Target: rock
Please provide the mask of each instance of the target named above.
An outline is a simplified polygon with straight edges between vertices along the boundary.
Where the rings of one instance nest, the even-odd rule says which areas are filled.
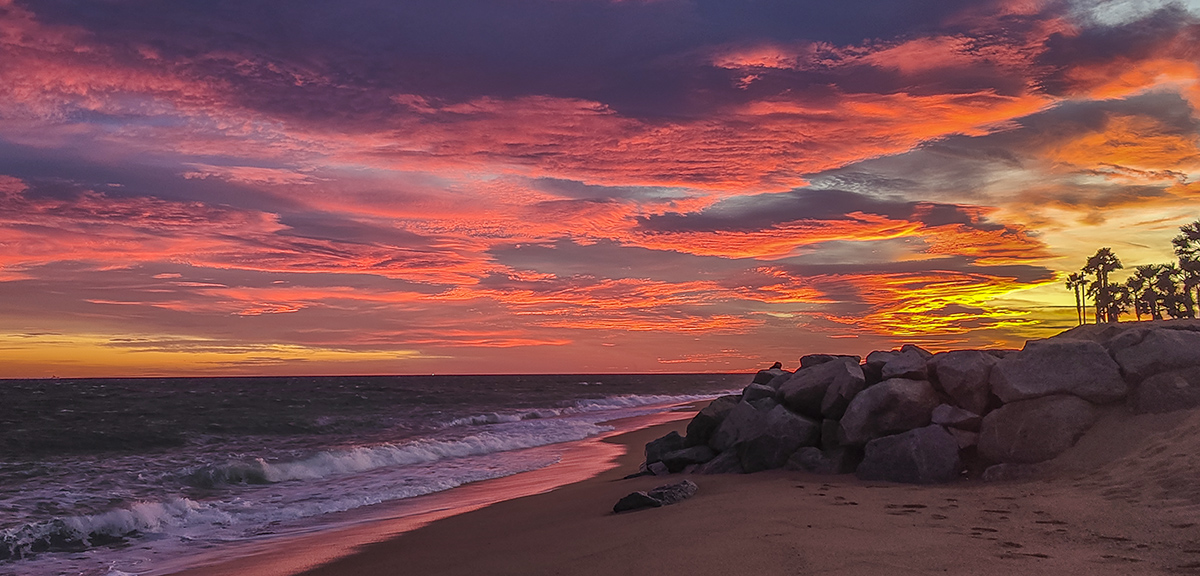
[[[836,377],[827,390],[821,404],[821,415],[826,418],[841,419],[853,398],[866,387],[866,378],[860,365],[851,360],[845,362],[837,372]],[[829,363],[836,366],[836,363]]]
[[[761,429],[765,424],[765,414],[747,402],[739,402],[727,415],[710,439],[708,444],[715,452],[723,452],[731,448],[739,442],[758,434]]]
[[[990,466],[983,471],[982,480],[986,482],[994,482],[1027,480],[1035,477],[1043,470],[1044,466],[1036,464],[1001,463]]]
[[[972,431],[978,431],[982,418],[978,414],[946,404],[941,404],[934,409],[931,418],[931,423],[942,425],[951,428]]]
[[[663,504],[659,501],[651,497],[645,492],[638,491],[630,494],[620,499],[613,507],[613,512],[617,513],[650,507],[661,507]]]
[[[832,419],[826,419],[821,422],[821,449],[827,451],[841,446],[839,438],[840,421]]]
[[[822,450],[815,447],[802,447],[790,457],[784,468],[790,470],[796,470],[819,474],[831,475],[836,474],[844,474],[853,472],[862,458],[861,451],[847,447],[842,447],[831,450]]]
[[[747,473],[782,467],[796,450],[804,446],[813,446],[819,443],[820,433],[820,423],[792,412],[781,405],[774,408],[766,416],[764,425],[754,434],[738,442],[736,448],[743,470]]]
[[[657,461],[647,465],[647,471],[651,474],[657,476],[665,476],[671,473],[668,467],[662,461]]]
[[[674,431],[671,432],[661,437],[646,444],[645,449],[645,462],[648,464],[655,462],[661,461],[664,454],[684,448],[685,444],[684,438]]]
[[[698,485],[686,479],[678,483],[660,486],[646,492],[634,492],[620,499],[613,508],[614,513],[650,507],[659,507],[676,503],[694,495],[698,489]]]
[[[707,444],[712,435],[727,415],[741,400],[740,395],[727,395],[716,398],[698,413],[687,426],[685,441],[685,446],[694,446]]]
[[[960,451],[977,445],[979,434],[976,432],[964,430],[956,428],[947,428],[947,431],[954,437],[958,444]]]
[[[792,372],[783,371],[783,373],[775,377],[766,384],[766,385],[770,387],[777,392],[784,382],[785,383],[792,376]]]
[[[990,373],[998,358],[989,352],[974,350],[963,350],[935,354],[928,364],[934,384],[947,394],[957,406],[977,414],[983,414],[986,409],[991,388],[989,381]]]
[[[780,387],[779,394],[783,404],[794,411],[817,419],[822,416],[824,403],[829,391],[836,387],[838,391],[831,400],[831,412],[839,407],[844,411],[840,401],[843,396],[852,397],[865,386],[865,379],[859,366],[852,359],[839,359],[799,370],[786,382]],[[844,403],[849,404],[849,398],[845,398]]]
[[[1148,332],[1139,343],[1115,351],[1116,362],[1131,383],[1135,384],[1155,374],[1196,366],[1200,366],[1200,332],[1168,329],[1156,329]]]
[[[850,359],[856,364],[861,363],[861,358],[856,355],[815,354],[809,354],[800,358],[800,369],[806,368],[820,364],[840,359]]]
[[[885,380],[896,378],[903,378],[917,380],[928,380],[927,359],[933,355],[920,348],[912,345],[905,345],[900,352],[885,363],[881,371],[881,378]]]
[[[1072,446],[1096,420],[1096,410],[1091,404],[1074,395],[1060,394],[1009,403],[993,411],[983,418],[977,448],[982,457],[993,462],[1016,463],[1036,463],[1054,458]]]
[[[1136,413],[1161,413],[1200,406],[1200,365],[1188,368],[1156,374],[1145,379],[1130,395],[1130,406]]]
[[[748,403],[752,403],[763,398],[769,398],[774,399],[776,394],[776,389],[764,384],[751,384],[744,389],[742,395],[742,399]]]
[[[930,425],[899,434],[875,439],[866,444],[863,462],[857,467],[856,476],[863,480],[877,480],[917,484],[926,484],[950,482],[958,478],[962,469],[958,444],[954,437],[939,425]]]
[[[661,461],[667,468],[672,473],[683,471],[688,465],[705,463],[713,459],[717,454],[707,446],[695,446],[670,452],[663,455]]]
[[[754,384],[767,384],[776,377],[782,375],[787,374],[787,372],[779,368],[772,368],[765,370],[760,370],[755,376],[752,382]]]
[[[1048,339],[1028,342],[1022,351],[999,360],[993,367],[990,374],[991,391],[1006,403],[1059,394],[1072,394],[1090,402],[1101,404],[1120,400],[1126,396],[1128,389],[1117,364],[1099,343],[1084,340]]]
[[[900,351],[874,351],[869,353],[865,361],[862,365],[862,369],[867,380],[867,385],[870,386],[882,381],[882,371],[884,366],[887,362],[900,355]]]
[[[705,463],[698,466],[695,470],[695,474],[725,474],[729,473],[740,474],[745,472],[741,466],[740,460],[736,451],[730,450],[719,454],[713,459]]]
[[[904,379],[891,379],[866,389],[853,398],[842,419],[839,439],[842,444],[862,445],[876,438],[930,425],[932,410],[941,403],[930,382]]]
[[[779,406],[779,402],[772,397],[768,398],[760,398],[748,403],[760,412],[769,412],[777,406]]]

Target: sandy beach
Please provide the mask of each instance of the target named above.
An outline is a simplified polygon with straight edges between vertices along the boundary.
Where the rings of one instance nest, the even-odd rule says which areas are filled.
[[[661,574],[1163,574],[1200,573],[1200,489],[1194,480],[1200,452],[1200,413],[1131,416],[1122,407],[1111,407],[1078,446],[1046,466],[1038,478],[1016,482],[988,483],[970,479],[934,487],[857,481],[852,475],[822,476],[789,470],[744,475],[644,477],[621,479],[638,466],[644,443],[673,429],[682,431],[687,420],[656,426],[605,440],[625,448],[615,467],[594,477],[540,494],[496,503],[355,549],[349,554],[303,573],[310,576],[420,574],[616,574],[638,572]],[[689,477],[701,487],[695,497],[670,507],[615,514],[610,509],[621,495]],[[253,565],[240,561],[184,574],[256,574]]]

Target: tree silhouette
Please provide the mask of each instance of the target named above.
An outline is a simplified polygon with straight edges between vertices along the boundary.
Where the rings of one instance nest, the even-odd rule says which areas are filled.
[[[1084,313],[1083,291],[1086,287],[1088,283],[1087,278],[1080,272],[1068,274],[1066,281],[1066,287],[1074,292],[1077,314],[1077,318],[1079,325],[1085,324],[1086,320]]]
[[[1159,296],[1159,300],[1165,312],[1174,319],[1194,317],[1194,302],[1189,292],[1182,290],[1183,284],[1181,280],[1184,272],[1174,264],[1160,265],[1159,272],[1154,281],[1153,285]]]
[[[1114,292],[1109,284],[1108,278],[1110,273],[1123,267],[1119,259],[1110,248],[1105,247],[1099,249],[1096,254],[1089,258],[1082,271],[1087,274],[1092,274],[1096,276],[1096,283],[1093,284],[1097,323],[1104,322],[1118,322],[1118,315],[1110,316],[1108,313],[1112,307],[1112,303],[1114,299]]]
[[[1134,309],[1140,322],[1142,313],[1150,316],[1152,320],[1161,320],[1162,316],[1157,292],[1154,287],[1154,282],[1162,265],[1150,264],[1139,266],[1135,269],[1134,275],[1127,279],[1125,286],[1130,290]]]
[[[1181,233],[1172,240],[1175,252],[1178,257],[1183,291],[1188,294],[1187,300],[1194,302],[1200,302],[1200,219],[1190,224],[1180,227]],[[1191,293],[1194,289],[1196,293],[1196,300],[1191,300]]]

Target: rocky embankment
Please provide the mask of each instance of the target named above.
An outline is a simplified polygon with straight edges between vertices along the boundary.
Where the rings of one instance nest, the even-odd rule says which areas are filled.
[[[1200,406],[1200,320],[1186,320],[1083,326],[1047,339],[1028,342],[1022,350],[959,350],[934,354],[910,344],[898,350],[871,352],[863,362],[858,356],[805,355],[794,373],[778,369],[760,371],[741,394],[719,397],[693,417],[683,437],[674,432],[647,444],[643,473],[750,473],[782,467],[826,474],[855,473],[859,478],[921,484],[947,482],[977,470],[985,480],[1021,477],[1035,464],[1053,459],[1075,444],[1096,421],[1099,407],[1122,404],[1136,413],[1164,412]]]

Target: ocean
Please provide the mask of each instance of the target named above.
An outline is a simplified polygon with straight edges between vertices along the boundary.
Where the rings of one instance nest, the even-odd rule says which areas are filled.
[[[183,567],[189,557],[236,549],[238,543],[316,531],[388,503],[445,492],[470,483],[542,469],[557,463],[575,442],[614,431],[613,420],[657,414],[743,387],[751,378],[746,374],[611,375],[551,375],[80,379],[0,380],[0,574],[113,576],[164,573],[164,566]]]

